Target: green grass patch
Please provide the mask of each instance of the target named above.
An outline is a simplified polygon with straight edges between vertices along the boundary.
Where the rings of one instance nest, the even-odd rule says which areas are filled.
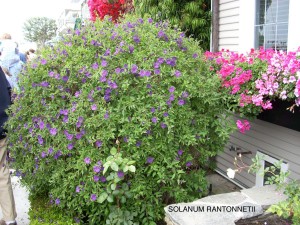
[[[76,224],[73,219],[67,216],[63,211],[56,207],[53,207],[49,202],[49,198],[45,196],[30,196],[29,198],[31,206],[29,213],[30,221],[30,225],[51,225],[55,224],[60,225],[74,225]]]

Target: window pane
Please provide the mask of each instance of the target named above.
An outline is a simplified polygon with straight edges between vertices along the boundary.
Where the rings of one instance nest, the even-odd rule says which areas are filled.
[[[272,25],[266,25],[265,28],[265,48],[268,49],[270,48],[275,49],[276,47],[276,25],[274,24],[270,24]]]
[[[264,26],[256,26],[255,29],[255,48],[265,47],[264,46]]]
[[[277,7],[277,0],[267,0],[266,3],[266,24],[271,23],[276,23]]]
[[[256,0],[256,25],[260,25],[265,23],[265,8],[266,0]]]
[[[277,22],[288,22],[289,10],[289,0],[279,0],[278,3],[278,9],[277,18]]]
[[[286,51],[287,49],[288,32],[288,23],[284,23],[277,25],[277,36],[276,40],[277,38],[276,49],[278,50],[282,50]]]

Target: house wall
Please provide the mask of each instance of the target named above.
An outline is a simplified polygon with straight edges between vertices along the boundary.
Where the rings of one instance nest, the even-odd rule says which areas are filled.
[[[243,155],[242,157],[243,163],[239,159],[238,161],[241,166],[247,167],[252,164],[252,159],[258,150],[277,159],[282,159],[283,161],[288,163],[288,168],[291,172],[290,177],[292,179],[300,179],[300,132],[299,132],[280,126],[271,123],[256,119],[251,124],[251,129],[245,134],[238,132],[233,133],[223,152],[216,157],[218,169],[224,172],[229,168],[236,168],[233,164],[234,158],[237,157],[237,152],[229,150],[232,145],[235,148],[240,148],[242,152],[252,151],[252,154]],[[247,168],[240,173],[238,173],[235,179],[241,183],[246,187],[251,187],[255,186],[255,174],[250,173],[249,174]]]
[[[251,151],[252,154],[243,155],[242,161],[238,161],[240,165],[246,167],[252,164],[252,159],[258,150],[263,152],[275,158],[283,160],[288,163],[288,168],[291,172],[290,178],[300,180],[300,132],[296,131],[257,119],[251,123],[251,130],[243,134],[237,132],[232,135],[223,152],[216,157],[218,172],[225,174],[228,168],[235,168],[233,162],[238,153],[228,150],[232,147],[237,147],[243,151]],[[255,0],[241,0],[237,1],[233,0],[220,0],[220,22],[219,49],[227,49],[243,53],[250,51],[254,46],[255,3]],[[296,50],[300,44],[300,30],[298,24],[297,14],[299,14],[300,0],[290,0],[289,19],[288,50]],[[256,174],[248,173],[247,168],[241,172],[236,174],[235,181],[245,187],[251,187],[255,186]]]
[[[224,49],[230,49],[234,51],[238,51],[239,35],[239,0],[220,0],[219,3],[219,50]]]

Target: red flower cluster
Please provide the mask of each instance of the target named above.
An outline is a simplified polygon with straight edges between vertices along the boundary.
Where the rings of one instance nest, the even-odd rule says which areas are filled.
[[[101,19],[103,19],[106,15],[111,16],[113,20],[117,20],[118,18],[121,13],[124,13],[125,10],[123,6],[126,2],[126,0],[115,0],[111,3],[110,4],[109,0],[88,0],[88,4],[91,16],[91,20],[95,21],[98,16]]]

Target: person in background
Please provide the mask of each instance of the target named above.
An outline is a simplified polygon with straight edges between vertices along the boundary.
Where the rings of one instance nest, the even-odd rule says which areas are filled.
[[[27,61],[31,61],[36,57],[35,50],[33,49],[29,49],[26,53],[27,57]]]
[[[5,74],[0,66],[0,203],[3,215],[3,219],[0,220],[0,225],[17,225],[16,219],[17,215],[15,205],[14,197],[11,183],[9,167],[7,161],[7,141],[6,132],[3,127],[4,123],[7,121],[8,117],[5,111],[11,103],[11,97],[9,91],[10,86],[6,79]]]
[[[25,64],[27,60],[26,57],[27,56],[23,53],[19,51],[18,43],[16,43],[17,48],[16,46],[17,50],[16,50],[18,55],[19,55],[20,60]]]
[[[19,57],[18,52],[17,46],[15,42],[11,40],[11,35],[6,33],[0,37],[1,42],[0,49],[1,56],[0,54],[0,65],[6,76],[10,84],[13,89],[15,88],[18,89],[17,80],[18,75],[21,71],[23,66],[23,64]]]

